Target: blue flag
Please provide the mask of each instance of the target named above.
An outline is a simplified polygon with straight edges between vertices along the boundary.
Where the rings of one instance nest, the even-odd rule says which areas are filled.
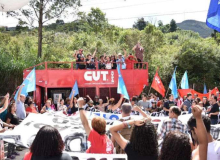
[[[171,92],[176,100],[177,96],[178,97],[177,85],[176,80],[176,76],[175,72],[176,70],[176,66],[175,69],[173,73],[171,81],[169,85],[169,89],[170,88],[172,92]]]
[[[188,80],[187,72],[186,70],[182,78],[181,83],[181,88],[184,89],[189,89],[189,85]]]
[[[24,84],[25,85],[22,89],[21,94],[25,95],[26,97],[28,94],[28,92],[31,92],[36,90],[36,76],[35,67],[27,76],[23,82],[22,85]],[[17,97],[19,89],[18,90],[15,95],[14,99],[17,100]]]
[[[203,94],[206,94],[207,93],[207,89],[205,84],[204,82],[204,87]]]
[[[125,98],[129,100],[129,96],[124,82],[123,78],[121,74],[120,68],[120,64],[117,65],[118,77],[118,82],[117,93],[120,94],[124,95],[124,99]]]
[[[209,8],[207,17],[206,22],[207,26],[213,29],[218,31],[219,33],[220,31],[220,0],[211,0]]]
[[[73,87],[70,95],[69,96],[70,100],[71,99],[73,92],[74,91],[75,91],[74,95],[75,97],[78,93],[79,94],[78,88],[78,84],[76,80],[75,83]]]

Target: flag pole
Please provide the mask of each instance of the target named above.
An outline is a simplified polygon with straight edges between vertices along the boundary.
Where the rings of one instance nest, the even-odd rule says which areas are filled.
[[[169,87],[168,87],[165,97],[167,97],[168,91],[169,91]]]
[[[151,85],[148,93],[148,96],[151,90]]]
[[[152,84],[151,84],[148,94],[149,96],[150,93]],[[158,73],[159,67],[157,67],[156,73]],[[154,77],[153,80],[154,82]],[[152,83],[153,83],[153,82],[152,81]]]
[[[181,82],[178,87],[179,90],[181,84]]]

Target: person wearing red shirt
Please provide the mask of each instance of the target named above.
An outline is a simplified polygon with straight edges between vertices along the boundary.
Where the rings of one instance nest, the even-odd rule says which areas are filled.
[[[126,65],[126,69],[133,69],[134,67],[134,63],[137,63],[138,62],[136,57],[131,54],[125,59]],[[125,55],[127,55],[127,52],[124,48],[123,50]]]
[[[106,154],[112,154],[113,152],[114,147],[112,141],[107,137],[105,133],[106,131],[106,123],[105,119],[101,117],[97,117],[93,118],[91,123],[92,127],[89,125],[88,120],[85,113],[83,106],[84,99],[82,97],[77,100],[77,101],[79,109],[80,115],[81,120],[85,130],[88,137],[88,141],[92,142],[91,143],[91,147],[86,151],[87,153]]]
[[[136,57],[132,56],[134,55],[129,55],[126,60],[125,59],[126,65],[127,67],[125,68],[129,69],[133,69],[134,67],[134,63],[137,63],[137,61]]]
[[[28,107],[26,109],[26,113],[38,113],[35,107],[35,103],[31,101],[31,102],[28,103]]]

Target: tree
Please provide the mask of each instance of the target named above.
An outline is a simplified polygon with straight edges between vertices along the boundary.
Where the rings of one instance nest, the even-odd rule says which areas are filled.
[[[220,33],[218,31],[214,30],[214,31],[211,35],[211,37],[213,37],[219,46],[220,42]]]
[[[170,23],[170,32],[175,32],[177,29],[177,25],[175,20],[173,18]]]
[[[139,30],[144,30],[144,29],[148,24],[148,22],[144,20],[143,16],[142,18],[138,19],[137,22],[134,23],[133,28],[135,28]]]
[[[56,22],[56,24],[61,25],[65,24],[64,23],[64,21],[62,20],[57,19]]]
[[[87,20],[89,24],[93,29],[96,34],[99,32],[104,30],[104,29],[107,25],[107,20],[105,16],[107,16],[98,8],[91,8],[91,12],[89,14],[88,12]]]
[[[158,26],[161,27],[163,26],[163,23],[160,19],[158,22]]]
[[[33,28],[35,24],[35,22],[38,22],[38,58],[42,57],[42,51],[43,31],[43,24],[55,18],[59,18],[62,15],[64,15],[68,12],[65,12],[67,8],[72,8],[73,11],[76,11],[76,7],[80,6],[80,0],[34,0],[30,0],[28,9],[21,9],[18,11],[14,11],[8,12],[8,15],[16,18],[19,20],[19,24],[28,25]]]

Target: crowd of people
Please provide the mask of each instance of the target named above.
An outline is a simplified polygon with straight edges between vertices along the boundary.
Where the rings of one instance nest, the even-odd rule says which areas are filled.
[[[80,49],[76,51],[75,52],[73,55],[74,59],[76,59],[76,69],[86,69],[90,70],[98,68],[99,69],[116,69],[117,67],[117,63],[120,63],[122,69],[132,69],[134,68],[134,64],[136,64],[136,67],[142,68],[143,56],[144,50],[139,41],[133,48],[132,50],[136,53],[135,54],[134,56],[131,54],[128,55],[126,50],[124,48],[123,50],[124,54],[120,53],[116,54],[116,53],[110,56],[106,56],[106,54],[101,55],[98,60],[98,58],[96,56],[97,49],[96,48],[93,54],[90,54],[84,55],[83,49]],[[96,65],[97,62],[97,67]]]
[[[17,126],[21,121],[27,117],[29,113],[42,114],[52,111],[60,111],[69,116],[73,115],[77,112],[79,112],[82,124],[88,137],[88,141],[91,141],[91,147],[87,149],[87,153],[111,154],[127,154],[129,160],[135,159],[170,160],[180,160],[201,159],[216,160],[220,159],[220,142],[213,139],[210,133],[211,124],[218,124],[220,100],[219,92],[209,97],[205,97],[201,100],[197,95],[193,95],[189,93],[182,99],[174,99],[172,94],[168,95],[168,99],[161,99],[155,94],[148,95],[143,93],[140,99],[138,95],[133,97],[129,101],[124,99],[122,94],[118,102],[115,102],[115,99],[106,97],[106,100],[101,99],[97,96],[93,99],[88,95],[85,97],[76,98],[73,91],[71,98],[62,99],[60,95],[56,106],[51,99],[46,100],[45,104],[39,111],[32,98],[21,94],[22,89],[24,85],[19,88],[16,100],[9,103],[9,94],[6,94],[0,104],[0,113],[1,123],[0,132],[4,132]],[[56,157],[61,160],[71,158],[67,155],[62,153],[64,145],[58,131],[54,128],[50,126],[46,126],[40,129],[30,149],[30,152],[26,154],[24,160],[33,159],[35,160],[52,159]],[[90,125],[85,111],[121,114],[121,119],[110,128],[111,137],[106,135],[106,120],[101,117],[97,117],[93,118]],[[159,133],[150,119],[154,113],[159,113],[163,116],[170,117],[163,121]],[[22,149],[12,144],[9,144],[8,158],[13,159],[18,154],[15,150]],[[192,117],[188,120],[188,125],[183,124],[178,118],[183,113],[193,113]],[[141,115],[139,119],[133,119],[130,115]],[[86,98],[89,99],[87,103]]]

